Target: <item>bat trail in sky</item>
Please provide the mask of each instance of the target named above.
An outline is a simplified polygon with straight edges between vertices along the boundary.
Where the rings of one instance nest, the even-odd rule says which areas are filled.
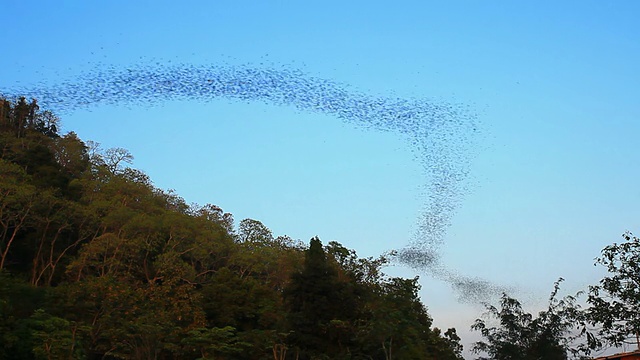
[[[404,248],[394,252],[396,261],[427,273],[450,284],[463,301],[475,302],[485,300],[504,289],[485,280],[468,277],[446,268],[442,263],[439,250],[452,217],[465,191],[464,185],[469,165],[469,153],[475,131],[475,118],[468,109],[459,104],[437,103],[425,99],[382,97],[351,90],[346,86],[333,81],[309,76],[299,70],[286,68],[243,66],[177,64],[167,65],[157,63],[152,65],[139,65],[128,68],[104,67],[76,77],[72,80],[0,91],[0,95],[10,98],[21,96],[36,98],[43,108],[62,114],[93,106],[127,104],[138,106],[150,106],[156,103],[186,99],[204,101],[221,98],[245,101],[258,101],[277,106],[292,106],[302,111],[318,112],[336,117],[359,128],[397,132],[408,140],[417,161],[421,164],[425,174],[424,195],[427,201],[419,217],[413,240]]]

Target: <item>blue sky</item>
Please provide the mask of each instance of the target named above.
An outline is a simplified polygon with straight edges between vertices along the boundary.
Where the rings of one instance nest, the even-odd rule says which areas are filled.
[[[0,55],[0,90],[68,78],[109,64],[117,67],[174,62],[200,64],[243,64],[294,68],[372,95],[426,98],[468,106],[477,116],[480,132],[474,136],[468,185],[441,248],[444,263],[454,270],[516,288],[532,309],[546,299],[557,277],[565,277],[564,289],[570,294],[598,280],[602,273],[591,264],[601,249],[627,230],[639,232],[640,197],[637,136],[640,132],[640,42],[639,4],[634,1],[565,1],[507,2],[443,1],[365,2],[205,1],[180,3],[164,1],[55,2],[43,1],[24,5],[17,2],[4,3],[3,37],[4,54]],[[188,201],[217,204],[240,220],[247,217],[261,220],[277,234],[286,234],[304,241],[317,234],[324,241],[336,240],[369,257],[411,242],[424,200],[424,171],[404,136],[391,132],[364,131],[328,115],[305,112],[296,108],[218,99],[207,103],[187,100],[158,104],[152,107],[104,106],[63,115],[63,129],[76,131],[83,139],[98,141],[105,147],[125,147],[136,157],[134,165],[148,173],[159,187],[174,189]],[[481,311],[478,305],[458,303],[449,285],[422,275],[423,298],[439,327],[456,326],[469,342],[466,331]],[[400,267],[389,270],[395,275],[413,276],[415,271]]]

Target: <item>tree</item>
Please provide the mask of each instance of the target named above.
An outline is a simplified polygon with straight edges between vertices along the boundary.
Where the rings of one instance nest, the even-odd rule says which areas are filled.
[[[15,243],[23,238],[23,232],[30,224],[32,210],[36,203],[37,199],[37,188],[27,183],[28,177],[20,167],[0,159],[0,171],[3,175],[0,179],[0,270],[4,269],[8,264],[8,260],[11,254],[10,252]]]
[[[449,329],[444,338],[438,328],[431,329],[432,319],[426,308],[420,301],[418,293],[420,288],[417,277],[412,279],[391,278],[380,283],[374,297],[364,306],[370,314],[367,321],[360,329],[361,342],[365,347],[364,352],[377,355],[377,358],[388,360],[399,359],[440,359],[455,360],[460,359],[461,346],[455,329]]]
[[[462,355],[463,347],[460,343],[461,339],[458,335],[455,328],[449,328],[443,335],[442,339],[444,344],[445,349],[450,350],[453,354],[453,356],[449,355],[449,358],[454,359],[463,359]],[[439,329],[435,328],[434,331]],[[445,358],[444,356],[439,358]]]
[[[500,308],[488,305],[486,317],[496,319],[499,323],[499,327],[490,327],[484,319],[477,319],[471,328],[480,332],[484,340],[474,343],[472,351],[477,354],[485,354],[489,357],[479,357],[478,360],[536,360],[540,359],[553,360],[561,360],[568,359],[569,354],[579,356],[580,348],[575,349],[571,347],[576,337],[573,331],[576,326],[575,320],[580,318],[579,309],[575,302],[575,297],[569,296],[562,299],[556,298],[562,278],[554,284],[554,289],[550,296],[548,309],[539,313],[537,318],[523,310],[519,301],[504,294],[501,299]]]
[[[66,359],[81,359],[85,358],[80,343],[84,334],[88,331],[87,327],[78,326],[62,318],[56,317],[47,313],[42,309],[37,309],[26,324],[31,330],[34,342],[33,352],[37,360]]]
[[[317,237],[308,246],[285,236],[276,237],[259,221],[246,219],[235,230],[233,217],[215,205],[190,205],[173,192],[155,188],[147,174],[129,167],[133,157],[126,149],[117,148],[101,151],[96,143],[84,142],[74,133],[57,135],[57,117],[23,98],[15,102],[0,100],[0,360],[65,359],[235,359],[240,360],[293,359],[457,359],[460,352],[459,339],[452,329],[441,335],[419,298],[417,279],[387,278],[381,270],[388,262],[387,257],[358,259],[355,252],[333,241],[325,248]]]
[[[221,328],[214,327],[212,328],[199,328],[189,331],[188,336],[181,341],[183,345],[194,350],[200,356],[197,360],[220,359],[224,359],[231,358],[252,345],[250,344],[241,342],[235,334],[235,330],[232,326],[228,326]]]
[[[33,331],[28,326],[30,316],[39,308],[45,304],[45,299],[46,295],[44,289],[34,287],[27,282],[8,274],[6,271],[0,270],[0,344],[0,359],[14,360],[33,359],[33,349],[37,342],[33,335]]]
[[[240,222],[237,237],[237,242],[260,244],[268,243],[273,241],[273,236],[271,230],[261,223],[260,221],[252,219],[245,219]]]
[[[121,173],[124,169],[124,163],[131,164],[133,161],[133,156],[128,150],[121,148],[111,148],[106,150],[102,157],[103,161],[111,173]]]
[[[49,111],[39,111],[39,106],[34,98],[29,104],[23,96],[13,103],[5,99],[0,99],[0,130],[5,130],[12,133],[15,137],[20,138],[24,137],[30,131],[35,131],[52,138],[58,137],[57,130],[59,119]]]
[[[53,145],[54,155],[56,160],[68,174],[72,175],[77,178],[89,167],[89,156],[87,147],[73,131],[55,140]]]
[[[318,237],[311,239],[309,248],[306,252],[304,266],[301,272],[294,274],[289,285],[285,291],[285,298],[289,309],[289,323],[291,331],[289,338],[289,343],[298,350],[301,359],[306,359],[323,354],[335,358],[347,352],[350,340],[344,330],[348,325],[355,312],[352,301],[345,294],[342,284],[338,282],[337,273],[327,260],[327,256]]]
[[[601,253],[601,257],[597,258],[595,265],[601,265],[607,268],[610,275],[603,278],[598,285],[590,286],[587,302],[591,306],[587,310],[587,319],[592,325],[601,327],[597,330],[597,336],[589,336],[591,347],[599,347],[605,344],[615,346],[620,346],[624,343],[636,343],[640,349],[640,239],[629,232],[622,235],[625,242],[619,244],[615,243],[604,248]]]

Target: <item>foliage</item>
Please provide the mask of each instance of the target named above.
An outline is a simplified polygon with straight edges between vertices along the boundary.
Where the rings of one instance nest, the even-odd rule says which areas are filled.
[[[147,174],[129,167],[134,157],[124,148],[101,149],[97,143],[83,142],[74,132],[58,135],[59,121],[53,114],[39,109],[35,101],[0,101],[0,343],[0,359],[282,359],[458,359],[460,352],[459,338],[452,329],[443,334],[432,326],[431,319],[418,297],[417,279],[386,278],[381,270],[388,262],[385,257],[361,259],[352,251],[333,241],[326,247],[315,237],[308,246],[285,236],[275,237],[267,226],[256,220],[244,219],[235,227],[232,215],[213,205],[189,205],[175,193],[155,188]]]
[[[623,236],[625,242],[619,244],[615,243],[604,248],[600,257],[596,259],[596,263],[605,267],[610,275],[603,278],[598,285],[590,286],[587,302],[591,306],[587,311],[587,320],[593,325],[600,326],[596,333],[589,338],[591,346],[595,348],[605,345],[620,346],[624,343],[640,343],[638,339],[640,335],[640,239],[627,231]]]
[[[29,319],[28,324],[34,339],[33,353],[36,359],[85,359],[80,344],[89,327],[71,323],[65,319],[47,314],[43,309],[37,309]]]
[[[344,347],[349,346],[350,340],[344,330],[350,327],[349,321],[353,316],[355,310],[351,300],[344,291],[344,285],[338,281],[337,273],[327,260],[327,256],[319,239],[315,238],[311,240],[309,248],[306,252],[304,267],[299,273],[294,273],[291,282],[285,292],[285,298],[288,309],[288,320],[290,329],[289,342],[301,355],[302,359],[316,357],[320,354],[325,353],[336,356],[345,351]]]
[[[485,319],[477,319],[472,326],[472,330],[479,331],[484,339],[473,344],[472,352],[487,355],[477,358],[481,360],[550,359],[568,359],[570,355],[579,358],[581,349],[571,347],[578,336],[574,330],[577,326],[576,319],[580,318],[579,308],[576,304],[576,298],[571,296],[560,299],[556,298],[562,278],[554,284],[554,288],[549,299],[548,309],[539,313],[537,318],[523,310],[519,301],[504,294],[502,296],[499,309],[490,305],[486,306],[487,310],[486,317],[497,320],[499,326],[489,326]]]

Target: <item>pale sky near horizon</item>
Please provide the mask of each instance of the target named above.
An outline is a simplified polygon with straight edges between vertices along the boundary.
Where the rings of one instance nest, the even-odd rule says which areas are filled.
[[[557,277],[564,277],[563,293],[574,293],[597,281],[603,273],[592,264],[601,249],[628,230],[640,233],[638,135],[640,131],[640,3],[633,1],[520,1],[498,2],[457,1],[343,2],[244,1],[190,2],[148,1],[135,2],[37,1],[25,5],[18,2],[3,2],[3,51],[0,55],[0,91],[38,83],[45,77],[54,82],[103,65],[119,67],[160,63],[261,65],[296,69],[372,95],[426,98],[468,106],[477,116],[480,131],[475,137],[467,186],[441,248],[444,264],[464,275],[475,276],[512,288],[535,311],[545,302]],[[220,99],[206,103],[186,100],[158,104],[152,107],[104,106],[62,115],[63,131],[75,131],[83,139],[130,150],[135,157],[134,166],[148,173],[159,188],[174,189],[189,202],[213,203],[234,214],[237,222],[246,217],[260,220],[276,233],[307,241],[317,234],[325,243],[334,239],[368,257],[410,243],[422,205],[424,172],[411,147],[399,133],[360,129],[328,115],[309,113],[294,108]],[[421,274],[422,296],[438,327],[457,327],[467,347],[474,337],[467,329],[483,310],[476,304],[460,304],[448,284],[407,268],[395,267],[388,272],[408,277]]]

